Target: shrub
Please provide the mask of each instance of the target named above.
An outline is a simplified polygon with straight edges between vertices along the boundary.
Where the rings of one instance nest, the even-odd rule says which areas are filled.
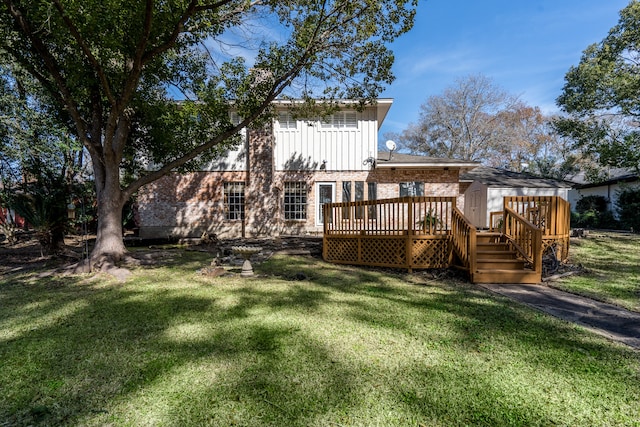
[[[576,212],[571,215],[571,224],[573,227],[619,229],[619,224],[612,212],[607,209],[608,199],[603,196],[592,195],[583,197],[576,203]]]
[[[636,232],[640,232],[640,215],[638,215],[640,211],[640,187],[633,188],[629,187],[618,192],[618,198],[616,205],[622,227]]]
[[[603,196],[594,195],[583,197],[577,201],[576,206],[576,212],[581,214],[590,211],[599,212],[603,212],[607,210],[607,207],[609,200]]]

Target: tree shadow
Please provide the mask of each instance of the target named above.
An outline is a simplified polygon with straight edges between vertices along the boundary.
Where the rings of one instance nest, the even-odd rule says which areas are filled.
[[[614,348],[583,331],[467,285],[403,285],[387,272],[334,265],[306,257],[276,257],[255,267],[259,277],[242,282],[221,278],[210,280],[193,275],[194,266],[208,254],[172,258],[171,268],[188,277],[188,284],[164,283],[156,269],[137,270],[135,283],[120,285],[79,277],[58,277],[35,280],[26,275],[2,283],[0,324],[4,332],[0,337],[0,388],[6,390],[5,403],[0,404],[0,418],[10,425],[132,424],[152,414],[160,425],[294,425],[367,424],[366,412],[372,395],[381,398],[406,421],[461,424],[562,423],[534,404],[516,408],[501,383],[475,371],[477,363],[433,366],[428,357],[433,352],[471,358],[478,354],[496,358],[496,348],[510,351],[510,342],[517,342],[522,353],[517,360],[530,372],[547,370],[565,381],[584,381],[583,362],[572,368],[572,361],[593,358],[594,371],[588,376],[597,381],[629,384],[626,371],[600,364],[598,360],[633,357],[628,350]],[[403,353],[418,348],[414,361],[394,367],[377,365],[372,353],[379,338],[398,342],[381,351]],[[466,381],[482,398],[475,402],[461,402],[455,389],[447,390],[448,381],[458,386]],[[350,329],[358,325],[358,335],[371,332],[371,336],[352,336]]]

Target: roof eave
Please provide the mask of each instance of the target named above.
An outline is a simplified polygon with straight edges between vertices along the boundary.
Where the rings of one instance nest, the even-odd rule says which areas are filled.
[[[451,169],[457,169],[461,170],[472,169],[478,166],[476,165],[465,163],[395,163],[383,162],[385,163],[376,162],[376,168],[383,169]]]

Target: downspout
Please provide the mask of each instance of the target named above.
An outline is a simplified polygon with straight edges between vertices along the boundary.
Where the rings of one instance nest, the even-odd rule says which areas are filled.
[[[241,221],[241,236],[243,239],[246,238],[246,225],[249,214],[250,208],[249,210],[250,204],[246,202],[252,200],[251,194],[249,193],[251,180],[250,181],[251,165],[251,157],[249,140],[250,138],[250,132],[248,128],[245,128],[245,141],[244,141],[246,157],[245,189],[245,201],[244,214]]]

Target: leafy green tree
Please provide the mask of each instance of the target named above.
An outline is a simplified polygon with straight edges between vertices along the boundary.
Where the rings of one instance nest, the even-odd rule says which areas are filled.
[[[70,123],[57,116],[57,112],[49,110],[49,102],[36,81],[22,70],[16,63],[0,64],[0,179],[4,185],[9,187],[24,180],[26,176],[24,168],[34,156],[46,163],[53,169],[58,169],[68,182],[72,180],[82,167],[82,148],[73,137],[69,130]]]
[[[640,187],[628,187],[623,189],[619,192],[616,206],[621,223],[624,228],[629,229],[635,232],[640,232],[640,215],[637,214],[640,212]]]
[[[559,132],[574,139],[577,145],[594,156],[602,165],[636,169],[640,173],[640,133],[638,127],[638,118],[640,114],[640,62],[640,2],[633,0],[620,13],[619,22],[600,43],[589,46],[583,53],[580,63],[570,69],[566,75],[562,95],[557,99],[558,104],[568,115],[556,120],[556,127]]]
[[[70,133],[68,127],[69,123],[56,116],[56,112],[49,110],[46,100],[46,94],[41,92],[39,85],[16,64],[0,64],[0,178],[2,182],[0,194],[4,206],[12,208],[27,220],[28,224],[36,229],[40,243],[47,254],[53,254],[61,251],[64,245],[64,234],[67,221],[66,207],[72,196],[71,192],[74,185],[74,179],[80,171],[82,164],[82,149]]]
[[[96,185],[98,218],[97,237],[92,256],[94,266],[118,261],[126,254],[121,231],[123,206],[140,187],[176,170],[188,170],[213,157],[233,141],[240,129],[268,118],[272,101],[279,97],[294,97],[306,100],[350,98],[371,102],[392,79],[393,54],[386,46],[412,26],[417,0],[330,0],[321,2],[302,0],[143,0],[131,2],[112,0],[4,0],[0,6],[0,54],[19,64],[35,78],[50,97],[56,110],[68,116],[73,124],[76,138],[90,154]],[[124,185],[121,180],[121,166],[129,162],[148,166]],[[243,119],[236,123],[230,120],[230,107]]]
[[[616,229],[619,225],[609,207],[609,200],[603,196],[597,195],[591,195],[583,197],[577,201],[574,214],[572,214],[572,226],[576,227],[599,228]]]

